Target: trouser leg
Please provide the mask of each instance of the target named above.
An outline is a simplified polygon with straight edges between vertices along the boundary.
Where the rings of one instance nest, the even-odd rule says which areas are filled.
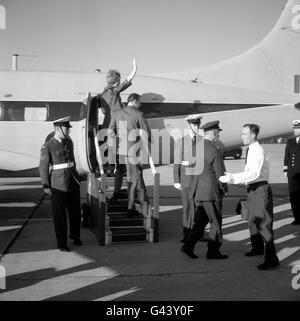
[[[66,193],[62,192],[64,193],[52,193],[51,198],[52,200],[53,218],[54,225],[57,243],[57,245],[59,248],[67,245],[67,230],[66,209]]]
[[[264,245],[265,243],[265,260],[267,261],[276,259],[278,260],[274,243],[273,222],[273,197],[271,188],[269,185],[265,185],[258,188],[254,191],[250,191],[248,195],[249,200],[249,209],[250,215],[249,226],[251,237],[251,242],[254,250],[263,251]]]
[[[138,200],[140,203],[147,202],[148,204],[150,203],[149,198],[143,177],[143,169],[141,164],[137,164],[136,166],[137,174],[137,178],[138,178],[136,190],[137,190]]]
[[[134,208],[134,204],[136,192],[137,185],[138,179],[137,171],[136,166],[137,165],[133,164],[129,161],[127,165],[127,169],[128,185],[128,209],[132,209]]]
[[[194,248],[199,238],[199,237],[203,235],[203,232],[208,220],[207,215],[202,204],[202,202],[198,203],[197,205],[194,220],[194,224],[187,237],[187,239],[184,244],[184,248],[192,252]]]
[[[212,202],[203,202],[204,208],[209,220],[210,224],[209,240],[208,245],[208,253],[213,253],[218,252],[220,247],[221,247],[222,241],[222,212],[221,214],[222,202],[220,201],[214,201]]]
[[[295,220],[300,222],[300,179],[299,175],[297,175],[293,177],[289,177],[288,180],[289,185],[290,197],[291,206],[294,218],[295,218]]]
[[[189,188],[183,187],[181,191],[181,195],[183,207],[183,218],[182,223],[183,221],[183,227],[187,229],[191,229],[193,225],[194,217],[194,203],[193,198],[190,197],[190,190]]]
[[[70,234],[70,238],[74,240],[80,238],[81,215],[80,198],[80,188],[78,187],[71,192],[67,193],[67,208],[69,216]]]
[[[249,215],[248,224],[250,235],[250,239],[252,247],[253,252],[263,253],[264,251],[264,240],[259,230],[259,218],[263,218],[264,216],[263,209],[265,205],[264,204],[264,197],[257,192],[257,190],[253,191],[251,189],[248,193]]]
[[[117,161],[115,174],[114,181],[114,196],[117,197],[117,193],[120,192],[121,188],[122,188],[123,178],[126,172],[126,160],[124,155],[117,155]]]
[[[255,252],[263,252],[264,250],[264,241],[258,230],[258,229],[254,221],[255,218],[249,217],[248,225],[250,233],[250,242],[251,240],[252,250]]]

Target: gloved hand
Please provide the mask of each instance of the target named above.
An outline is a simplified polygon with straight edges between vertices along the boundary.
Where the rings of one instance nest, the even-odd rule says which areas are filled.
[[[225,183],[230,183],[233,179],[231,174],[229,173],[225,173],[225,174],[224,176],[220,176],[219,179],[220,182]]]
[[[182,190],[182,187],[180,183],[174,183],[174,187],[179,190]]]
[[[49,188],[44,188],[44,192],[47,194],[51,195],[52,193],[51,194],[51,189]]]

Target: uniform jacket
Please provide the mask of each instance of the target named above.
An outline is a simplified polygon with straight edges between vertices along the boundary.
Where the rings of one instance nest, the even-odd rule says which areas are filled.
[[[300,173],[300,144],[297,144],[295,136],[294,138],[288,140],[286,145],[284,159],[284,171],[287,172],[287,177],[292,177]]]
[[[41,154],[40,159],[39,170],[43,188],[51,188],[55,192],[69,192],[80,184],[79,181],[79,176],[76,170],[73,148],[73,143],[70,139],[66,139],[65,142],[59,142],[56,138],[52,137],[49,141],[44,143],[41,149]],[[70,162],[74,162],[74,166],[70,168],[58,169],[53,170],[52,165],[68,163]]]
[[[109,85],[104,88],[104,90],[101,95],[98,95],[98,101],[99,101],[105,115],[104,120],[102,126],[102,128],[108,128],[111,118],[111,114],[120,110],[124,108],[124,106],[121,100],[121,98],[120,93],[128,88],[132,83],[126,79],[125,81],[118,86],[113,86]]]
[[[189,134],[182,137],[181,142],[176,142],[174,149],[175,152],[174,157],[174,164],[173,171],[174,183],[180,183],[183,188],[190,188],[192,183],[193,175],[190,175],[192,171],[188,174],[187,169],[191,169],[191,164],[195,161],[192,157],[191,146],[192,148],[192,138]],[[197,135],[196,144],[200,144],[200,143],[203,138],[199,135]]]
[[[109,129],[113,131],[118,137],[118,153],[123,155],[127,155],[130,149],[138,150],[140,145],[140,140],[139,136],[134,139],[129,136],[132,131],[141,129],[145,131],[148,139],[148,143],[152,142],[151,141],[151,133],[147,122],[142,112],[136,108],[131,106],[128,106],[112,114],[112,117],[110,122]],[[120,128],[121,121],[124,126],[126,123],[126,127]],[[138,143],[135,147],[132,146]]]
[[[224,194],[227,189],[227,185],[219,182],[218,178],[225,174],[225,167],[223,159],[222,154],[214,143],[213,144],[210,140],[204,139],[204,165],[203,172],[199,175],[193,176],[191,187],[191,192],[194,197],[195,201],[212,201],[221,200]]]

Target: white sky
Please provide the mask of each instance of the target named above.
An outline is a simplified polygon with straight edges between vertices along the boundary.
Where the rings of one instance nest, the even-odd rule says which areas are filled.
[[[0,69],[11,69],[11,55],[15,53],[38,57],[19,57],[19,69],[29,70],[94,71],[97,67],[104,71],[114,68],[126,73],[132,71],[132,57],[137,59],[139,73],[155,73],[175,71],[193,68],[217,62],[243,52],[261,40],[271,29],[279,17],[286,0],[119,0],[0,0],[0,4],[6,7],[6,30],[0,30]]]

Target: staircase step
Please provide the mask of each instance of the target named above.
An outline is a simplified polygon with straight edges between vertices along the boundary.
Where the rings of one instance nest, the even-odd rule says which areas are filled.
[[[127,212],[128,210],[128,201],[124,202],[125,204],[108,205],[107,209],[108,215],[111,212]]]
[[[143,226],[144,224],[144,218],[142,217],[138,217],[136,218],[119,218],[109,219],[108,226],[111,228],[115,228],[119,227],[130,228],[134,227]]]
[[[128,215],[127,211],[125,212],[117,212],[107,213],[107,217],[109,220],[120,219],[124,219],[129,218],[133,219],[140,218],[140,219],[144,217],[140,212],[138,215],[137,215],[133,217],[128,217]]]
[[[126,229],[118,228],[112,228],[110,229],[111,233],[111,243],[135,242],[145,242],[149,240],[149,233],[146,229],[141,227],[136,227],[138,228],[130,228]]]

